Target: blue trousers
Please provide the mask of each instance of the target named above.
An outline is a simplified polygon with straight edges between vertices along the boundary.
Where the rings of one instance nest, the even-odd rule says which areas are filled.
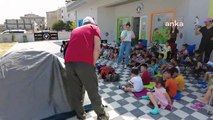
[[[130,42],[125,41],[121,43],[119,54],[117,61],[117,64],[120,64],[123,57],[124,51],[125,53],[125,64],[127,65],[129,62],[129,58],[131,47],[131,42]]]

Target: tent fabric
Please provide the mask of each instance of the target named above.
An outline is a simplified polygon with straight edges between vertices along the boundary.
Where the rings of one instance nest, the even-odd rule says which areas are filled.
[[[0,58],[0,120],[37,120],[46,118],[53,115],[68,112],[71,110],[67,100],[64,83],[66,83],[65,71],[61,63],[55,55],[46,52],[40,51],[24,50],[26,51],[15,51],[11,52],[4,56]]]

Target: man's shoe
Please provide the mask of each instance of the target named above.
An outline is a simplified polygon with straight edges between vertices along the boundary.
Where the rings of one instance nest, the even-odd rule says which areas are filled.
[[[97,118],[97,120],[109,120],[109,115],[107,114],[102,114],[104,115],[99,115]]]

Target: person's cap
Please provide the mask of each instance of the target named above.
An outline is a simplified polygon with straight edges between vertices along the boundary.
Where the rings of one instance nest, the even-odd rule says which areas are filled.
[[[213,19],[211,18],[206,18],[204,22],[205,23],[213,22]]]
[[[88,23],[95,24],[95,22],[93,18],[88,16],[87,17],[83,19],[83,25]]]

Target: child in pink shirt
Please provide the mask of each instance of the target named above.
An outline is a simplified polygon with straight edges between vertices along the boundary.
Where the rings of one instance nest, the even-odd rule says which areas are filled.
[[[164,83],[165,85],[163,78],[161,77],[156,77],[155,82],[155,92],[152,93],[150,92],[147,93],[147,96],[142,96],[142,99],[150,99],[152,103],[153,103],[155,108],[154,109],[150,111],[150,113],[156,115],[157,113],[158,115],[160,111],[158,105],[160,105],[161,109],[165,109],[167,105],[171,105],[171,100],[167,92],[166,93],[166,89],[164,87]]]

